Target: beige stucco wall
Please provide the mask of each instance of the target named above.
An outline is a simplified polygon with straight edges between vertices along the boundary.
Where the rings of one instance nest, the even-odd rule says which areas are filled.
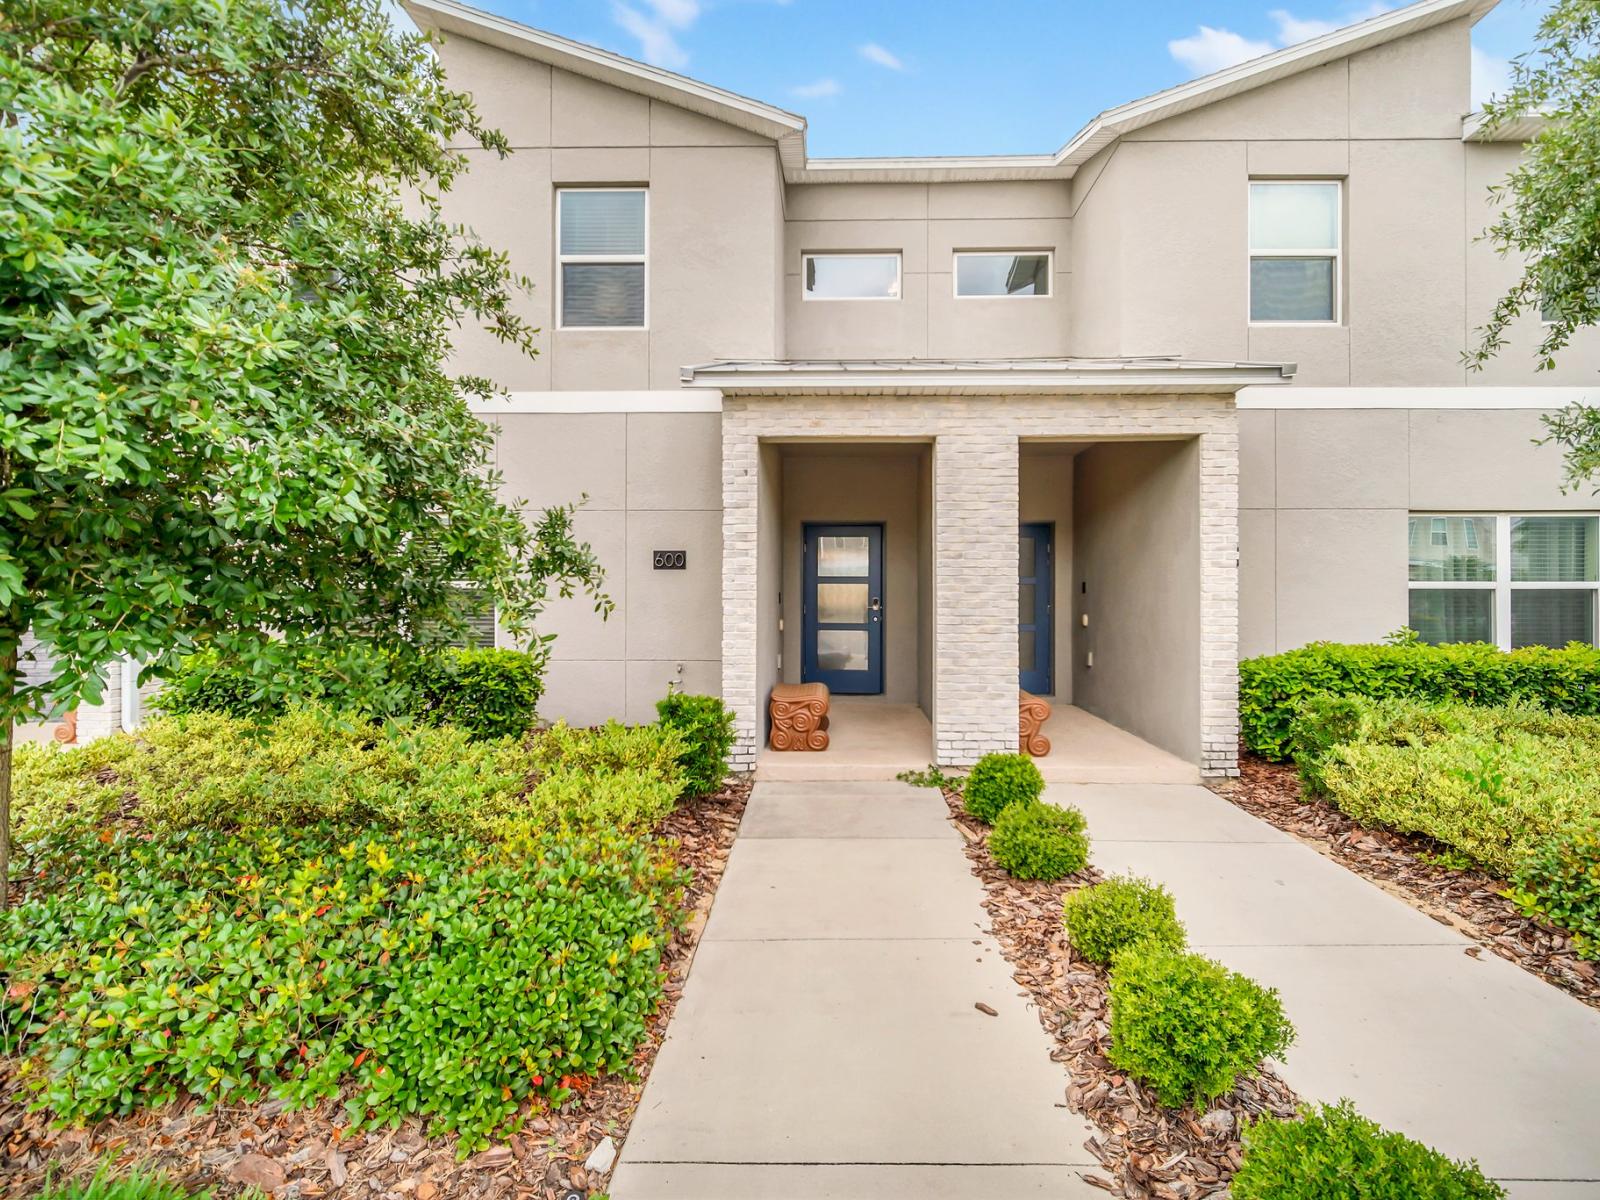
[[[1074,616],[1089,619],[1079,630],[1073,658],[1074,700],[1077,705],[1192,762],[1199,759],[1201,736],[1201,554],[1199,498],[1199,441],[1193,440],[1100,443],[1087,450],[1074,461]]]
[[[1073,566],[1073,494],[1074,456],[1083,447],[1065,443],[1023,443],[1021,448],[1019,521],[1051,523],[1054,531],[1052,644],[1054,699],[1060,704],[1073,702],[1073,618],[1072,614]]]
[[[1588,491],[1561,493],[1562,455],[1556,446],[1534,444],[1543,432],[1539,411],[1466,409],[1248,409],[1240,412],[1240,653],[1245,656],[1292,648],[1313,640],[1376,641],[1408,620],[1406,528],[1409,512],[1595,511],[1600,505]]]
[[[829,448],[782,447],[783,680],[797,684],[802,678],[803,529],[806,524],[876,523],[883,525],[884,607],[883,627],[884,699],[891,703],[919,703],[919,573],[923,557],[920,535],[919,474],[926,446],[874,446]]]
[[[557,634],[541,714],[585,724],[613,717],[650,720],[669,679],[679,679],[689,691],[715,694],[719,688],[720,627],[718,618],[721,577],[720,417],[713,413],[601,413],[597,414],[509,414],[487,419],[496,432],[496,464],[504,477],[503,495],[537,510],[587,497],[575,519],[577,534],[592,544],[607,573],[605,588],[617,604],[609,620],[602,620],[583,597],[554,601],[537,625],[540,632]],[[652,549],[685,550],[689,559],[685,571],[653,570]]]

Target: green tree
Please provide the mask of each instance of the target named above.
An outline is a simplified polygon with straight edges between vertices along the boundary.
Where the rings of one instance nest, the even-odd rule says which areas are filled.
[[[530,522],[498,498],[487,430],[468,410],[468,398],[493,394],[490,381],[448,373],[449,332],[469,320],[530,355],[535,332],[513,309],[522,281],[501,255],[443,219],[440,198],[465,165],[454,144],[509,151],[464,95],[451,90],[424,38],[396,33],[376,0],[9,0],[0,10],[0,599],[0,881],[8,853],[12,724],[100,698],[109,667],[123,654],[166,672],[182,652],[205,646],[247,666],[266,691],[290,695],[308,644],[333,666],[333,690],[370,703],[404,677],[373,662],[400,665],[460,637],[469,618],[489,605],[521,636],[550,594],[586,590],[608,612],[595,557],[573,537],[570,508],[554,508]],[[55,679],[30,686],[18,668],[20,641],[29,629],[55,657]]]
[[[1493,191],[1502,208],[1485,235],[1500,252],[1527,264],[1517,282],[1500,298],[1465,359],[1478,370],[1505,347],[1509,326],[1524,313],[1548,318],[1537,353],[1538,369],[1551,369],[1577,330],[1600,323],[1600,0],[1556,0],[1540,22],[1533,50],[1513,61],[1511,90],[1483,107],[1490,129],[1536,119],[1543,126],[1529,144],[1522,162]],[[1551,439],[1565,448],[1568,486],[1582,486],[1600,473],[1600,410],[1582,404],[1545,417]]]

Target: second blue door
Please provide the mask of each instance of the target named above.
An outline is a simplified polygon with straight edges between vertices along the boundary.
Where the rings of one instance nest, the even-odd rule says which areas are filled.
[[[883,689],[882,649],[884,620],[882,547],[883,527],[879,524],[807,525],[804,530],[803,631],[802,677],[805,682],[821,682],[838,694],[880,694]]]
[[[1020,525],[1019,550],[1018,634],[1019,680],[1020,689],[1039,695],[1053,695],[1052,615],[1053,611],[1053,525],[1046,523],[1029,523]]]

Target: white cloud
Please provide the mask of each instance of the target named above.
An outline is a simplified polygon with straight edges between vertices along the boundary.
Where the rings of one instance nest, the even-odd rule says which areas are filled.
[[[1493,96],[1506,94],[1511,85],[1510,63],[1507,59],[1494,56],[1473,45],[1471,52],[1471,95],[1474,108],[1481,108],[1486,100]]]
[[[790,89],[792,94],[801,98],[824,98],[838,95],[842,90],[842,85],[836,80],[832,78],[822,78],[810,83],[796,86]]]
[[[701,13],[699,0],[644,0],[643,10],[615,0],[612,9],[614,22],[639,41],[639,54],[647,63],[681,71],[687,64],[690,57],[675,36],[690,28]]]
[[[1275,26],[1275,33],[1271,41],[1247,38],[1228,29],[1200,25],[1196,33],[1187,37],[1169,41],[1168,48],[1173,57],[1196,75],[1208,74],[1269,53],[1278,48],[1299,43],[1390,10],[1392,5],[1384,0],[1374,0],[1364,6],[1348,10],[1341,16],[1332,19],[1299,17],[1285,9],[1269,10],[1268,16]]]
[[[868,61],[892,70],[899,71],[904,69],[904,63],[900,58],[884,47],[876,43],[869,42],[858,47],[859,54]]]
[[[1174,58],[1196,75],[1208,74],[1270,52],[1274,48],[1270,43],[1247,39],[1229,30],[1201,25],[1196,33],[1188,37],[1169,41],[1167,47]]]

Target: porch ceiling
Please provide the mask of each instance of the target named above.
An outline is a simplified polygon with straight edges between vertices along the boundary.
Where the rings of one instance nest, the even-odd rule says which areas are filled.
[[[681,368],[681,382],[685,388],[715,389],[726,395],[989,395],[1023,393],[1197,393],[1232,394],[1242,387],[1287,384],[1297,370],[1293,363],[1207,361],[1168,356],[1106,358],[798,360],[724,360]]]

